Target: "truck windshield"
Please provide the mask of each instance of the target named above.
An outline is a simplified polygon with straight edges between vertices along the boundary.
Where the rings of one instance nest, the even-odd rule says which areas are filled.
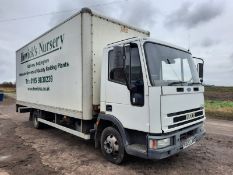
[[[147,62],[151,82],[153,86],[166,86],[179,85],[183,85],[200,84],[196,68],[191,55],[190,53],[170,47],[154,43],[148,42],[147,41],[144,45]]]

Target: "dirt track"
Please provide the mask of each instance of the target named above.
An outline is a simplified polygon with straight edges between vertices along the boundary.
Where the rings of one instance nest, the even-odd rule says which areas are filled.
[[[47,128],[43,130],[38,130],[34,129],[28,119],[28,114],[19,115],[14,112],[14,100],[8,100],[6,105],[0,104],[0,175],[9,173],[10,174],[97,174],[180,174],[233,174],[233,122],[216,120],[208,120],[206,123],[207,134],[204,139],[186,150],[170,158],[159,161],[153,161],[130,157],[123,165],[119,166],[114,165],[106,161],[102,156],[100,150],[94,148],[93,142],[84,141],[71,135],[52,128]]]

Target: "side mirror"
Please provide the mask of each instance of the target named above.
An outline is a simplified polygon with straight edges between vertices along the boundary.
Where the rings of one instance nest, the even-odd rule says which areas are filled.
[[[132,93],[136,93],[137,91],[137,86],[134,84],[130,84],[129,87],[130,92]]]
[[[134,105],[139,106],[143,106],[144,102],[144,98],[142,94],[138,93],[133,93],[131,96],[131,103]]]
[[[198,63],[197,66],[197,68],[199,76],[201,83],[203,82],[203,65],[204,67],[203,63]]]
[[[204,63],[204,59],[196,57],[193,57],[193,59],[196,59],[202,62],[203,63],[198,63],[197,65],[197,69],[199,76],[200,81],[202,84],[203,80],[203,73]]]

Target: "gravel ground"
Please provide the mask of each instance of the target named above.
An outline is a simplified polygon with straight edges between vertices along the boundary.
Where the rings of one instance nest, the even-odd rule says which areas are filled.
[[[94,143],[90,141],[85,141],[76,137],[53,128],[48,128],[41,130],[34,129],[28,119],[28,114],[19,114],[15,113],[14,100],[7,99],[5,104],[0,104],[0,175],[11,174],[21,174],[25,175],[30,174],[93,174],[93,175],[100,174],[175,174],[226,174],[233,175],[233,122],[217,120],[208,120],[206,123],[207,134],[201,141],[172,157],[163,160],[157,161],[146,160],[134,157],[130,157],[123,165],[119,166],[107,162],[102,156],[100,150],[94,148]]]

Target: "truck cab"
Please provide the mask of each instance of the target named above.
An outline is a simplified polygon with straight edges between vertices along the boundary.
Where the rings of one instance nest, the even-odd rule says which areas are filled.
[[[175,154],[198,141],[204,135],[205,131],[203,127],[203,123],[205,119],[204,102],[204,88],[201,83],[200,78],[191,53],[186,49],[164,42],[147,38],[139,38],[137,37],[124,40],[107,45],[104,49],[102,64],[101,81],[101,89],[100,112],[96,124],[96,133],[95,135],[96,145],[100,144],[103,154],[111,161],[115,163],[120,163],[124,158],[125,153],[149,159],[160,159],[168,157]]]

